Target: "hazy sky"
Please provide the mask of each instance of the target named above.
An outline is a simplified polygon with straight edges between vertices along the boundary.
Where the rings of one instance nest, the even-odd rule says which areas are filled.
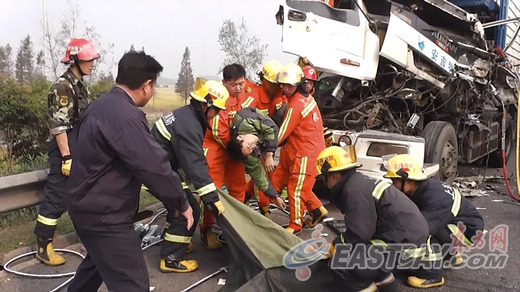
[[[268,45],[268,56],[263,60],[278,59],[284,64],[296,60],[295,56],[283,53],[281,47],[281,26],[276,25],[275,15],[281,2],[280,0],[214,0],[208,1],[182,0],[72,0],[79,6],[80,18],[89,26],[93,26],[101,38],[102,44],[114,43],[113,55],[116,63],[132,44],[138,49],[144,47],[146,52],[154,56],[164,66],[163,77],[177,78],[184,50],[187,45],[191,52],[191,64],[195,75],[215,75],[223,62],[224,56],[218,43],[218,32],[223,21],[231,18],[237,25],[244,16],[250,33],[260,38],[261,42]],[[69,8],[67,0],[0,0],[0,45],[11,44],[14,57],[21,41],[28,34],[32,37],[35,53],[41,49],[41,38],[42,34],[41,23],[44,13],[44,2],[49,19],[57,30],[60,21]],[[114,76],[116,71],[114,66]]]

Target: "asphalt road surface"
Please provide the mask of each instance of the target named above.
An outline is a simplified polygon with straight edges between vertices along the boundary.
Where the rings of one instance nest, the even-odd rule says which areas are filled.
[[[492,169],[479,166],[459,166],[459,177],[465,177],[466,183],[471,185],[471,181],[475,181],[476,186],[472,189],[481,195],[469,198],[483,215],[488,232],[484,237],[485,243],[481,249],[470,251],[466,257],[466,266],[460,269],[453,269],[447,272],[445,285],[441,288],[432,288],[427,291],[520,291],[520,284],[518,272],[520,268],[520,228],[518,224],[520,220],[520,205],[510,198],[506,190],[503,179],[497,178],[501,176],[501,169]],[[210,251],[201,246],[198,230],[194,237],[195,251],[186,258],[195,259],[199,262],[199,269],[191,273],[183,274],[167,274],[159,272],[159,246],[152,247],[144,252],[149,272],[151,285],[155,287],[155,291],[180,291],[210,274],[228,265],[230,256],[226,245],[220,251]],[[50,291],[68,278],[54,279],[36,279],[9,275],[0,279],[0,291]],[[74,271],[80,260],[77,256],[66,254],[67,263],[60,267],[47,267],[34,260],[14,268],[20,268],[24,271],[34,273],[46,273],[50,274]],[[217,291],[222,287],[218,282],[233,276],[222,272],[189,291]],[[498,235],[496,227],[506,225],[507,242],[505,246],[491,238],[491,233]],[[282,225],[288,222],[287,215],[277,210],[272,213],[274,221]],[[514,177],[514,157],[510,157],[507,174],[512,175],[511,182],[513,191],[517,193]],[[493,266],[493,259],[503,259],[504,254],[507,257],[503,268],[488,268],[483,262],[489,266]],[[342,215],[335,207],[328,205],[330,218],[342,219]],[[326,225],[323,232],[328,234],[326,240],[331,241],[337,236]],[[305,239],[310,238],[313,230],[305,229],[299,236]],[[402,291],[422,291],[407,287],[401,276]],[[484,174],[489,179],[483,182],[479,180]],[[492,241],[496,250],[490,250]],[[108,291],[103,285],[99,291]],[[497,248],[508,249],[505,253]],[[266,239],[258,238],[260,242]],[[257,291],[263,291],[260,286]],[[158,218],[159,222],[165,218]],[[64,288],[58,291],[67,291]]]

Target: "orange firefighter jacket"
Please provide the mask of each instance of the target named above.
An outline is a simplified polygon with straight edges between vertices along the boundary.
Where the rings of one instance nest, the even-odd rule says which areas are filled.
[[[242,104],[242,108],[249,107],[254,107],[256,108],[265,115],[270,117],[274,115],[287,101],[286,97],[282,94],[281,89],[272,100],[270,100],[263,86],[260,85],[252,91],[247,95],[246,100]]]
[[[288,107],[282,124],[279,129],[278,142],[279,145],[284,145],[284,150],[289,155],[289,159],[294,161],[298,157],[311,157],[316,158],[325,147],[322,119],[318,106],[312,95],[308,94],[305,96],[301,93],[297,91],[294,95],[288,98]]]

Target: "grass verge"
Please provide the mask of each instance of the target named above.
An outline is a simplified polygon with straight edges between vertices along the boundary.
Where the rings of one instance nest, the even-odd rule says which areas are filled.
[[[37,212],[35,206],[5,213],[0,215],[0,261],[3,265],[3,255],[15,249],[26,246],[30,246],[36,243],[36,237],[33,232],[36,222]],[[65,213],[59,218],[55,236],[66,234],[74,231],[74,227],[67,212]],[[158,200],[146,191],[142,191],[140,197],[140,206],[144,207],[152,205],[158,202]]]

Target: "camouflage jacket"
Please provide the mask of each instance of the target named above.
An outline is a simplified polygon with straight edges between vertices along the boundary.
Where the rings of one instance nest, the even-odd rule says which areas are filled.
[[[235,116],[230,130],[231,132],[231,137],[244,134],[251,134],[256,135],[259,139],[259,146],[254,153],[248,156],[243,162],[246,171],[251,177],[257,187],[269,197],[273,198],[277,196],[277,194],[267,177],[263,166],[260,159],[260,154],[267,152],[276,152],[277,145],[278,128],[274,122],[260,111],[253,107],[247,107],[237,112]]]
[[[79,121],[80,115],[85,108],[90,103],[89,92],[84,82],[76,77],[72,71],[69,68],[51,87],[48,96],[48,113],[50,118],[51,134],[55,136],[64,132],[72,128],[75,121]]]

